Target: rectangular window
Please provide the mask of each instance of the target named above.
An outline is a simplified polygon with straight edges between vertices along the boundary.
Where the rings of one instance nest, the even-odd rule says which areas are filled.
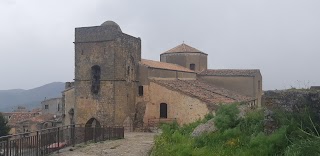
[[[258,90],[262,89],[261,88],[261,81],[259,79],[258,84]]]
[[[50,107],[47,105],[45,105],[45,109],[48,109]]]
[[[195,64],[190,64],[190,70],[195,70]]]
[[[143,86],[139,86],[139,96],[143,96]]]

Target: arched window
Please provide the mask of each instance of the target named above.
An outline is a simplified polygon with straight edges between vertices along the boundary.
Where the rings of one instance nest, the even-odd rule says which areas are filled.
[[[98,94],[98,93],[100,89],[100,79],[101,71],[100,66],[96,65],[94,66],[92,66],[91,69],[92,83],[91,90],[93,94]]]
[[[161,103],[160,106],[160,118],[167,118],[167,104],[165,103]]]
[[[195,64],[190,64],[190,70],[195,70]]]

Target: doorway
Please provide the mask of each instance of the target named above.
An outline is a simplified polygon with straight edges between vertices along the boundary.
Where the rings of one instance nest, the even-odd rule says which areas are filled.
[[[167,118],[167,104],[165,103],[161,103],[160,106],[160,118]]]

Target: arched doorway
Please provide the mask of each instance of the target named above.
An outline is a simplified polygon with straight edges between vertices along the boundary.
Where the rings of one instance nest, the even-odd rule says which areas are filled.
[[[167,104],[165,103],[161,103],[160,106],[160,118],[167,118]]]
[[[90,118],[92,119],[89,119],[85,125],[85,127],[101,127],[100,122],[94,118]]]
[[[92,118],[90,119],[89,119],[85,125],[85,141],[94,140],[95,142],[97,138],[100,137],[101,133],[101,127],[100,123],[97,119],[93,118]]]

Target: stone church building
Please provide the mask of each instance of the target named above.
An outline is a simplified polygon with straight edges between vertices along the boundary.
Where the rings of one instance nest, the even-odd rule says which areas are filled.
[[[160,61],[147,60],[141,58],[141,39],[127,34],[123,33],[118,24],[112,21],[107,21],[99,26],[75,28],[75,75],[74,82],[67,82],[63,94],[64,124],[86,124],[87,126],[96,125],[111,125],[124,126],[131,129],[137,128],[148,125],[151,122],[159,122],[169,120],[175,120],[180,124],[184,124],[192,122],[200,118],[203,118],[206,114],[214,112],[220,104],[225,104],[237,102],[241,103],[244,108],[252,108],[261,106],[262,84],[262,77],[260,71],[256,69],[249,70],[223,69],[207,69],[207,58],[208,54],[184,43],[160,54]]]

